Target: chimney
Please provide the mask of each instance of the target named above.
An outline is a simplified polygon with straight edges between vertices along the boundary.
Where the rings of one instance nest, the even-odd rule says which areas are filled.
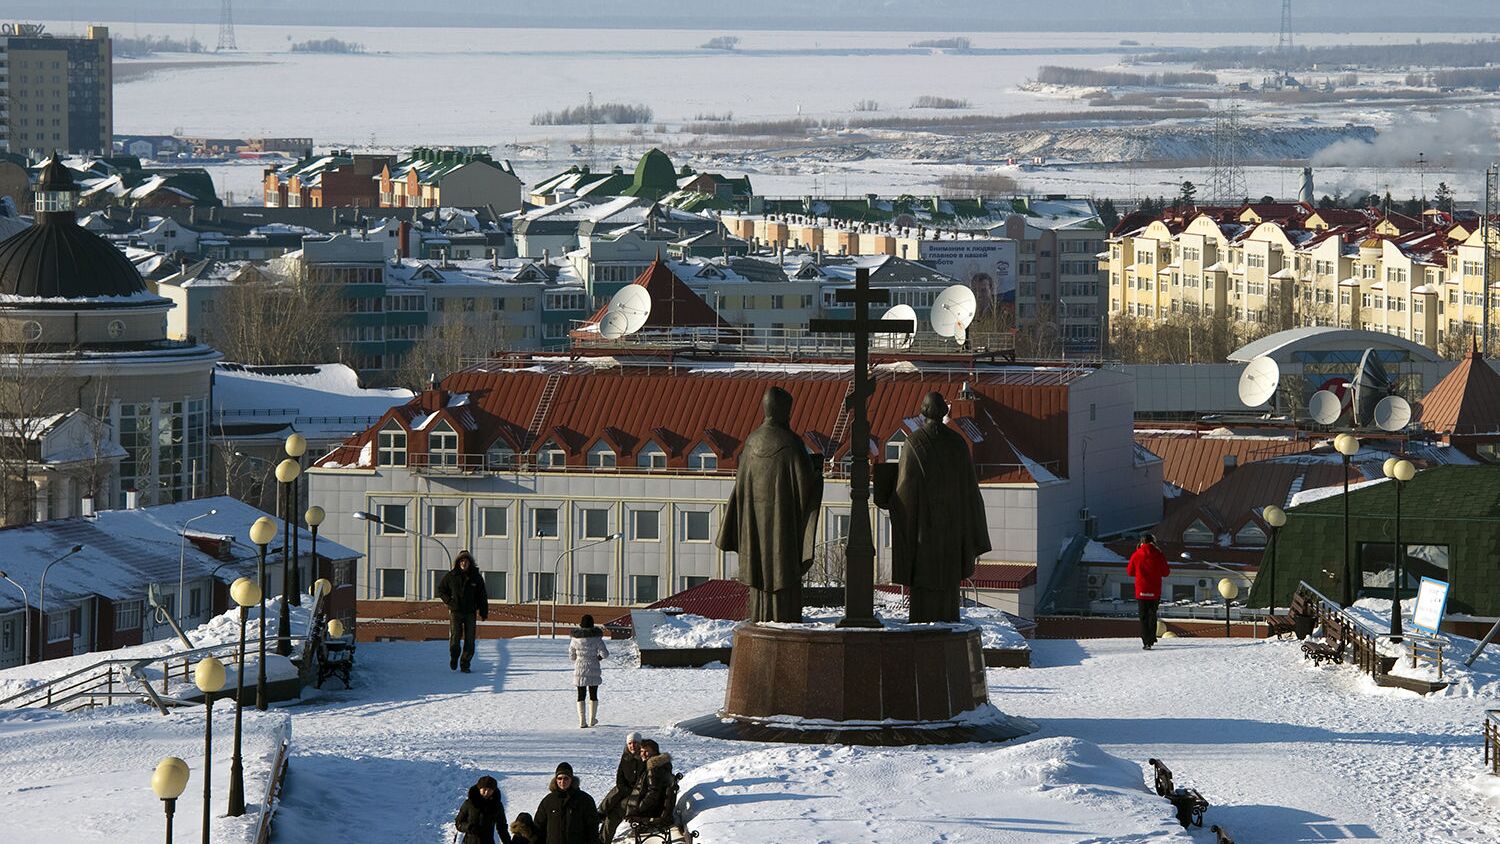
[[[401,220],[398,225],[398,257],[404,259],[410,257],[410,239],[412,226],[408,220]]]
[[[125,509],[132,510],[139,509],[139,494],[137,490],[133,489],[126,490]]]
[[[1314,185],[1313,172],[1312,167],[1303,167],[1301,175],[1301,179],[1299,189],[1299,200],[1308,205],[1313,205],[1315,193]]]
[[[95,499],[91,496],[84,496],[81,501],[81,515],[85,518],[93,518],[95,515]]]
[[[1236,470],[1237,466],[1237,456],[1232,454],[1223,456],[1223,475],[1228,476]]]

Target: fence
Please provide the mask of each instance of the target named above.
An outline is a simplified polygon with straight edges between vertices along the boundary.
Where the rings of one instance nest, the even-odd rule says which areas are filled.
[[[1492,775],[1500,776],[1500,710],[1486,710],[1483,724],[1484,750],[1485,765]]]

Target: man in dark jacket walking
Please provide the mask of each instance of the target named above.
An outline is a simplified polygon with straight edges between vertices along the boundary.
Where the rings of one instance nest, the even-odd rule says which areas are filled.
[[[599,827],[595,800],[581,789],[570,764],[564,761],[558,765],[549,786],[549,792],[541,801],[534,816],[540,844],[596,844]]]
[[[491,776],[486,775],[479,778],[476,784],[469,789],[467,798],[461,807],[455,819],[455,825],[458,831],[464,834],[461,844],[495,844],[494,832],[499,831],[501,844],[512,844],[497,781]]]
[[[1164,553],[1156,546],[1153,534],[1145,534],[1139,546],[1130,558],[1126,572],[1135,579],[1135,593],[1138,606],[1140,633],[1144,649],[1151,649],[1157,640],[1158,610],[1161,597],[1162,579],[1171,572]]]
[[[598,808],[603,824],[602,841],[607,842],[612,841],[616,830],[624,817],[624,801],[631,793],[638,778],[644,774],[645,762],[640,755],[641,736],[637,731],[627,734],[625,748],[618,765],[615,784],[600,803]]]
[[[448,608],[450,615],[450,670],[460,669],[467,674],[474,654],[477,628],[476,613],[480,619],[488,619],[488,601],[484,580],[468,550],[463,550],[457,555],[452,568],[444,577],[437,590],[438,597]]]

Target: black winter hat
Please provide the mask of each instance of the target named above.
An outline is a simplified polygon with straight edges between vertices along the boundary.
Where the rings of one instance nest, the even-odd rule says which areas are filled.
[[[467,559],[471,565],[478,566],[471,554],[468,550],[462,550],[454,557],[454,567],[457,567],[460,561]]]
[[[488,775],[486,775],[479,778],[476,784],[476,788],[481,789],[489,788],[498,791],[498,784],[495,778]]]
[[[557,767],[554,774],[554,777],[565,774],[571,777],[573,776],[573,768],[568,762],[562,762]]]

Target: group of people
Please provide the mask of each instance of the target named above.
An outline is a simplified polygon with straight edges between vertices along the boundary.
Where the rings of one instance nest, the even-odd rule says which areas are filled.
[[[670,754],[662,753],[657,742],[630,732],[617,768],[614,785],[599,803],[583,789],[569,762],[560,762],[548,784],[548,791],[533,814],[520,813],[508,824],[497,781],[485,774],[472,786],[454,821],[464,844],[495,844],[497,838],[503,844],[608,844],[627,817],[657,818],[673,810],[669,802],[675,778]]]

